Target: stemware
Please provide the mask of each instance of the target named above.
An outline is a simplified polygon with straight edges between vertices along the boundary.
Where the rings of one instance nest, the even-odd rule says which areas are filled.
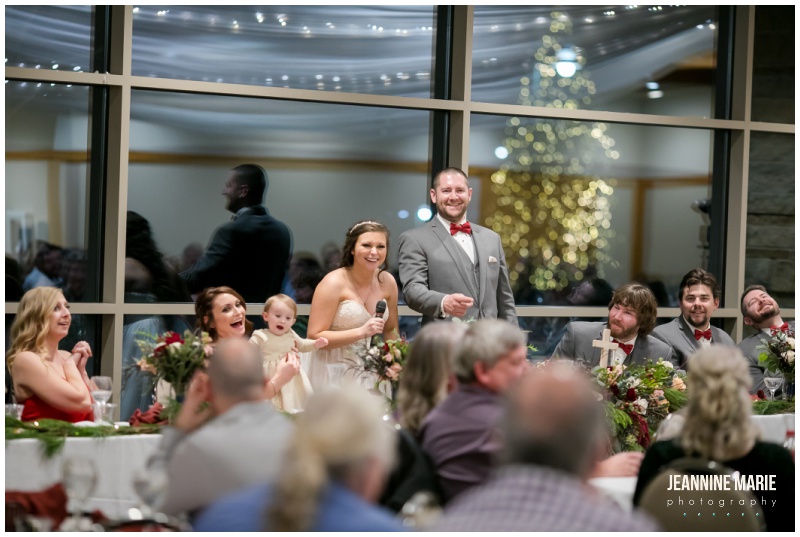
[[[143,519],[151,519],[159,510],[166,496],[168,482],[168,478],[165,470],[161,469],[150,469],[140,468],[134,472],[132,485],[134,490],[141,502],[140,512]]]
[[[764,381],[766,386],[770,392],[770,400],[774,400],[774,395],[777,389],[781,386],[783,379],[780,377],[764,377]]]
[[[110,400],[112,393],[112,381],[111,377],[105,376],[94,376],[90,379],[94,382],[96,389],[91,391],[91,394],[94,400],[101,404],[105,404]]]
[[[75,456],[64,459],[62,469],[62,479],[66,494],[68,498],[75,527],[80,528],[87,502],[97,483],[97,472],[94,464],[92,460],[84,457]]]

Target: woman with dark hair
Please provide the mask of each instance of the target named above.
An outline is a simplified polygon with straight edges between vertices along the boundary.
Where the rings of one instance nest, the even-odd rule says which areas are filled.
[[[59,343],[69,332],[71,317],[68,304],[60,289],[47,286],[32,288],[21,297],[17,314],[10,331],[11,346],[6,354],[8,368],[11,374],[14,392],[18,402],[23,404],[22,421],[31,421],[44,418],[73,422],[93,420],[91,390],[95,388],[86,371],[86,363],[93,353],[85,341],[78,342],[70,352],[58,349]]]
[[[197,329],[207,332],[212,340],[210,351],[218,341],[229,338],[242,338],[249,337],[253,327],[252,322],[246,319],[246,304],[244,298],[232,288],[225,286],[205,288],[198,296],[195,305],[197,324]],[[270,399],[280,393],[280,389],[299,373],[300,367],[299,359],[293,353],[289,353],[279,361],[275,374],[270,377],[267,390],[266,397]]]
[[[348,230],[342,250],[341,267],[328,273],[317,286],[313,296],[307,334],[310,339],[325,337],[329,342],[326,348],[315,351],[309,363],[308,376],[314,390],[320,390],[330,385],[340,385],[344,382],[355,380],[370,388],[374,385],[374,379],[358,370],[359,357],[373,335],[382,334],[388,339],[396,336],[398,321],[397,304],[398,290],[394,277],[386,271],[389,242],[389,231],[382,223],[371,221],[359,221]],[[387,306],[382,316],[376,315],[376,304],[384,300]]]

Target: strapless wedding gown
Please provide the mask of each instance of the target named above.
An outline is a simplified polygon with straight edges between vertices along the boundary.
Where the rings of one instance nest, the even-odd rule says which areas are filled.
[[[307,370],[307,375],[314,391],[321,391],[331,386],[340,386],[353,382],[358,383],[368,389],[372,389],[377,379],[375,375],[360,370],[361,359],[360,355],[366,351],[367,337],[349,345],[329,350],[325,348],[316,350],[311,354]],[[344,300],[340,302],[330,327],[330,331],[342,331],[361,327],[372,317],[362,304],[353,300]],[[388,311],[384,314],[385,318]]]

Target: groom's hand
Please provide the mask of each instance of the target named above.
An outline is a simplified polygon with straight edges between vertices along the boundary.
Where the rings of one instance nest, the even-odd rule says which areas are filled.
[[[461,317],[465,315],[467,310],[472,306],[474,302],[472,298],[459,293],[455,293],[446,296],[443,301],[443,306],[444,312],[448,315],[456,317]]]

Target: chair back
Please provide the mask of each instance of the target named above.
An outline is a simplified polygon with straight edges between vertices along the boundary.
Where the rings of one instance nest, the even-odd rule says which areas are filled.
[[[656,519],[664,531],[765,531],[764,513],[760,506],[759,500],[753,492],[748,490],[736,490],[734,479],[739,473],[721,464],[708,460],[693,458],[684,458],[665,465],[657,475],[645,488],[639,501],[639,507]],[[683,490],[684,476],[688,477],[688,484],[694,482],[699,490]],[[728,476],[729,490],[724,490],[724,476]],[[675,490],[676,480],[681,484],[681,490]],[[704,475],[708,480],[702,481]]]

